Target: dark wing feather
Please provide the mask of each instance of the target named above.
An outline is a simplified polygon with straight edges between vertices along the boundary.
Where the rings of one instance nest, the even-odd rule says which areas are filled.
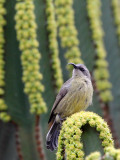
[[[48,123],[50,123],[54,116],[55,116],[54,111],[59,103],[67,93],[68,91],[68,87],[72,79],[73,78],[70,79],[64,83],[61,89],[60,90],[60,91],[57,96],[52,108],[50,116]]]

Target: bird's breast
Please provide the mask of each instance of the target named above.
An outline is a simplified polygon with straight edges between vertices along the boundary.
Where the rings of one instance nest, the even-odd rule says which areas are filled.
[[[93,91],[91,82],[85,79],[76,79],[72,81],[69,87],[68,93],[66,95],[60,102],[57,107],[56,112],[60,114],[61,114],[62,117],[66,117],[81,110],[85,110],[91,102],[92,101],[92,97]]]

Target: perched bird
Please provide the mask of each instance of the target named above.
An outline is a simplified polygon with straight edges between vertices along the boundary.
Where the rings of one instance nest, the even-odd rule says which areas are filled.
[[[58,137],[60,132],[62,121],[64,120],[71,115],[75,113],[86,109],[92,103],[93,89],[91,81],[91,77],[89,72],[86,66],[82,64],[78,64],[70,63],[69,64],[73,65],[74,69],[73,70],[72,76],[69,80],[64,83],[59,92],[57,96],[51,111],[50,117],[48,122],[51,127],[46,137],[46,147],[52,151],[56,149],[58,144]]]

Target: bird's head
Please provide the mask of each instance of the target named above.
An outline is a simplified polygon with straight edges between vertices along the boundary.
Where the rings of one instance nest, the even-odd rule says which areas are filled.
[[[81,64],[68,63],[70,64],[68,65],[72,65],[74,67],[72,76],[75,77],[82,77],[86,76],[87,78],[91,79],[91,77],[89,71],[85,65]]]

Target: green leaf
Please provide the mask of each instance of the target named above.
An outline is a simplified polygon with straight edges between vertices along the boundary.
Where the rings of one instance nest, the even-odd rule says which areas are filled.
[[[109,63],[110,80],[112,84],[112,92],[114,99],[110,104],[110,111],[113,122],[113,125],[116,131],[119,138],[119,143],[120,141],[120,124],[119,126],[120,118],[120,83],[120,69],[119,71],[120,65],[120,48],[118,44],[118,39],[116,33],[116,26],[115,26],[113,14],[111,5],[111,1],[107,0],[106,1],[102,1],[102,18],[103,26],[105,34],[104,40],[106,49],[107,51],[107,59]]]
[[[15,5],[16,1],[15,0],[13,1],[7,1],[6,6],[7,10],[6,21],[7,19],[7,24],[5,30],[5,37],[6,41],[5,48],[5,63],[6,61],[5,69],[6,73],[5,78],[6,87],[5,85],[5,99],[6,103],[8,106],[8,111],[11,116],[12,120],[19,125],[20,129],[20,141],[22,146],[22,150],[23,158],[26,159],[33,159],[34,156],[36,160],[38,159],[38,155],[36,149],[34,130],[35,130],[35,116],[30,113],[29,110],[29,105],[27,96],[25,95],[23,91],[24,85],[22,81],[22,70],[20,58],[21,54],[18,47],[18,43],[16,38],[15,25],[14,17],[15,15]],[[28,141],[27,138],[31,140]],[[34,150],[33,148],[34,145]]]
[[[80,45],[79,47],[82,53],[82,59],[84,60],[85,64],[91,72],[92,71],[93,71],[94,62],[95,58],[95,50],[92,40],[91,33],[89,25],[88,17],[87,15],[86,0],[75,0],[73,6],[75,14],[75,24],[78,31],[78,37],[80,41]]]
[[[36,20],[38,28],[37,31],[38,39],[40,43],[40,48],[39,48],[42,55],[40,63],[40,69],[43,75],[43,83],[45,87],[45,93],[44,91],[43,96],[47,104],[48,110],[49,111],[45,114],[42,114],[41,116],[40,125],[41,131],[43,138],[42,136],[43,145],[45,152],[47,158],[53,160],[55,159],[55,154],[46,149],[46,144],[45,146],[46,140],[46,135],[48,131],[48,121],[50,113],[53,103],[55,99],[55,89],[52,82],[52,73],[50,63],[49,53],[48,46],[48,40],[47,33],[48,35],[46,28],[46,23],[45,6],[45,1],[43,0],[36,0],[35,3],[35,8]]]

